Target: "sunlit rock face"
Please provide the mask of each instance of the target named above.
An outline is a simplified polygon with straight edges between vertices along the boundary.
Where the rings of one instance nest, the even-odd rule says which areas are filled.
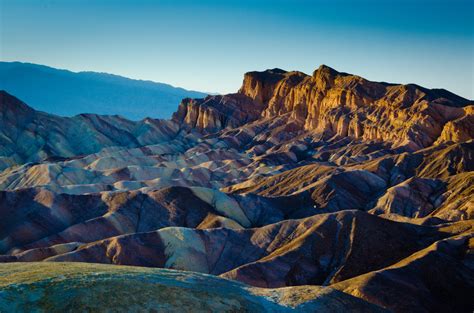
[[[373,140],[390,143],[394,147],[403,147],[415,150],[429,146],[436,142],[448,141],[461,142],[473,137],[472,131],[468,126],[472,124],[472,102],[444,90],[431,90],[415,85],[401,85],[372,82],[358,76],[339,72],[322,64],[311,76],[298,72],[289,72],[279,69],[268,70],[263,72],[250,72],[245,74],[243,84],[238,93],[224,96],[214,96],[201,100],[185,99],[172,119],[198,129],[214,132],[228,127],[233,128],[260,118],[271,118],[288,114],[290,118],[300,122],[300,128],[313,131],[368,141]]]
[[[437,143],[448,142],[461,142],[466,141],[474,137],[474,131],[472,127],[474,123],[474,105],[469,105],[464,108],[464,113],[461,117],[451,121],[445,124],[442,132],[440,136],[437,141]]]
[[[330,312],[335,302],[362,301],[361,312],[382,309],[398,312],[467,311],[474,288],[471,257],[474,228],[474,179],[473,102],[441,89],[431,90],[418,86],[372,82],[351,74],[342,73],[323,65],[311,75],[277,69],[245,74],[242,86],[236,94],[209,96],[204,99],[184,99],[170,121],[149,119],[134,122],[115,116],[86,115],[64,118],[36,111],[6,92],[0,94],[0,262],[62,262],[84,262],[174,269],[214,275],[246,283],[244,289],[286,287],[290,289],[258,289],[256,301],[272,298],[272,310],[281,311],[280,302],[298,299],[299,304],[284,307],[290,311],[325,307]]]
[[[403,146],[415,149],[429,146],[438,139],[447,123],[452,122],[443,136],[457,142],[473,137],[465,125],[473,122],[472,120],[466,121],[472,113],[472,104],[466,108],[469,101],[443,90],[430,90],[414,85],[399,85],[371,82],[357,76],[339,72],[322,64],[311,76],[298,72],[287,72],[280,70],[271,70],[264,72],[252,72],[245,75],[243,87],[238,91],[265,105],[261,117],[271,117],[290,113],[292,118],[304,120],[304,129],[330,133],[336,135],[365,140],[377,140],[391,143],[394,147]]]

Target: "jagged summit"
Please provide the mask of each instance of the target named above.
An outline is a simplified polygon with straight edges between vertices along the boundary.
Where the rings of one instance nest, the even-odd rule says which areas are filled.
[[[356,75],[339,72],[325,65],[321,65],[311,76],[296,71],[288,72],[278,69],[246,73],[238,94],[232,95],[212,97],[213,101],[202,102],[202,106],[196,105],[199,101],[183,102],[180,106],[176,121],[182,122],[191,128],[198,124],[200,129],[212,132],[230,126],[234,127],[262,118],[274,118],[286,115],[301,129],[325,134],[364,140],[372,140],[389,143],[394,147],[405,147],[411,149],[419,149],[440,141],[440,134],[455,132],[459,135],[443,135],[443,138],[468,138],[472,132],[466,129],[465,121],[470,119],[472,102],[451,93],[438,89],[432,90],[412,84],[404,85],[373,82]],[[233,114],[230,124],[226,107],[236,112],[246,112],[246,114]],[[450,129],[443,130],[449,121]],[[247,101],[239,95],[244,95],[248,97]]]
[[[313,76],[314,78],[321,77],[326,77],[334,79],[336,76],[341,74],[336,70],[326,65],[322,64],[313,72]]]
[[[362,77],[356,75],[338,71],[326,65],[322,64],[313,72],[312,76],[315,81],[334,81],[337,76],[341,78],[339,87],[351,89],[359,85],[370,84],[374,86],[376,85],[380,88],[386,88],[395,87],[403,89],[412,89],[412,90],[425,93],[427,97],[431,101],[444,99],[449,100],[443,104],[461,107],[474,104],[473,100],[466,99],[451,92],[444,89],[437,88],[433,89],[426,88],[415,84],[402,84],[383,82],[378,82],[370,81]],[[239,92],[251,95],[251,91],[247,90],[249,86],[254,86],[249,89],[254,89],[258,85],[272,86],[277,82],[289,77],[297,76],[310,77],[306,74],[298,71],[286,71],[278,68],[261,71],[254,71],[245,73],[243,86],[239,90]],[[250,80],[254,84],[246,84],[246,80]],[[254,95],[252,98],[258,97]]]

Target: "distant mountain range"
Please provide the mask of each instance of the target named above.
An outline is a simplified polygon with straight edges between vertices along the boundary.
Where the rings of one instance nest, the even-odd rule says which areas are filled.
[[[91,113],[113,115],[117,114],[133,120],[138,120],[146,117],[161,118],[169,118],[183,98],[198,98],[205,97],[206,93],[182,89],[166,84],[149,81],[136,80],[106,73],[88,72],[73,72],[41,65],[17,62],[0,62],[0,89],[5,90],[23,100],[37,110],[64,116],[71,116],[82,113]]]

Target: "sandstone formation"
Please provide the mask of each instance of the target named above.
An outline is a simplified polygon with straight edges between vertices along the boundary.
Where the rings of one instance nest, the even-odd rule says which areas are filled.
[[[343,307],[372,312],[385,309],[396,312],[472,312],[474,288],[472,237],[474,233],[474,103],[442,89],[427,89],[413,84],[405,85],[372,82],[351,74],[342,73],[323,65],[311,75],[277,69],[245,74],[243,84],[238,93],[183,100],[170,121],[146,119],[135,123],[116,116],[82,115],[64,118],[36,111],[6,92],[0,93],[0,262],[9,264],[0,265],[0,295],[24,311],[33,303],[22,303],[14,294],[15,287],[33,293],[26,285],[1,281],[11,271],[31,275],[19,262],[33,262],[38,269],[59,268],[75,285],[90,277],[75,276],[79,270],[106,272],[110,281],[141,277],[147,282],[137,287],[166,294],[184,289],[182,296],[171,297],[167,305],[194,306],[197,298],[206,299],[198,310],[299,311],[339,311]],[[111,265],[128,265],[189,271],[194,273],[116,267]],[[55,298],[57,290],[38,275],[38,284]],[[223,288],[203,295],[194,280],[205,286],[214,284]],[[108,286],[98,278],[97,291],[106,298]],[[60,262],[86,262],[109,264],[90,266]],[[139,297],[127,300],[159,305]],[[113,291],[120,293],[132,283],[128,282]],[[209,274],[245,283],[237,283],[203,274]],[[179,285],[188,278],[193,282],[190,286]],[[232,302],[229,294],[241,295]]]
[[[441,136],[440,141],[451,140],[457,142],[472,138],[472,133],[468,126],[472,123],[473,103],[445,90],[431,90],[415,85],[400,85],[370,82],[358,76],[338,72],[322,64],[311,76],[298,72],[288,72],[278,69],[269,70],[264,72],[252,72],[245,75],[243,85],[239,93],[247,96],[256,102],[255,110],[261,109],[260,116],[252,112],[240,120],[242,124],[248,122],[250,116],[269,118],[289,114],[290,118],[299,122],[302,129],[356,139],[381,141],[389,143],[394,147],[403,147],[413,150],[430,146]],[[180,106],[180,111],[190,110],[195,114],[176,114],[175,119],[183,122],[191,127],[209,121],[213,126],[210,130],[236,125],[232,124],[212,123],[222,109],[202,112],[206,105],[195,108],[195,103],[185,102]],[[234,111],[244,110],[247,106],[234,100],[237,104],[233,106]],[[232,99],[237,99],[239,95],[227,95]],[[219,100],[224,106],[226,102]]]

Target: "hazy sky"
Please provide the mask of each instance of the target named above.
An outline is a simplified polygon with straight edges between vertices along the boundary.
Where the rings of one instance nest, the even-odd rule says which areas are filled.
[[[243,72],[277,67],[310,73],[321,64],[326,64],[338,70],[357,74],[372,80],[406,83],[412,82],[432,88],[443,87],[470,99],[474,99],[474,0],[451,0],[349,1],[338,0],[316,1],[260,1],[256,0],[186,1],[82,1],[0,0],[0,58],[5,61],[25,61],[78,71],[83,70],[103,71],[135,78],[164,82],[190,89],[224,93],[236,91],[242,82]]]

